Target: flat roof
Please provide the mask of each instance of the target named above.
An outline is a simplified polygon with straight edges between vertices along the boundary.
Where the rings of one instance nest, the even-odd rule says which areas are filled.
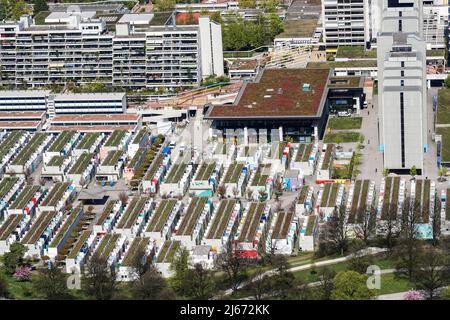
[[[24,97],[47,97],[52,92],[49,90],[7,90],[3,91],[4,90],[0,91],[0,98],[4,98],[19,97],[17,98]]]
[[[28,118],[42,118],[45,114],[44,110],[43,112],[36,111],[0,111],[0,119],[4,119],[17,118],[21,119]]]
[[[284,30],[281,34],[278,35],[274,38],[284,38],[307,37],[313,37],[315,30],[318,26],[318,18],[311,18],[313,19],[290,20],[285,20],[283,24]]]
[[[134,25],[134,24],[139,25],[148,25],[153,18],[155,14],[147,13],[140,13],[136,14],[124,14],[117,23],[128,23]]]
[[[231,70],[254,70],[257,66],[258,63],[256,59],[237,59],[232,61],[231,60],[231,64],[229,68]]]
[[[118,93],[77,93],[59,94],[55,95],[55,101],[70,101],[77,100],[90,101],[95,102],[92,100],[116,100],[120,99],[121,100],[127,94],[124,92],[120,92]]]
[[[81,132],[112,132],[116,130],[128,130],[132,131],[136,130],[136,125],[80,125],[74,125],[64,126],[50,125],[48,129],[45,131],[50,132],[58,132],[71,130],[75,130]]]
[[[79,16],[82,20],[94,18],[97,12],[93,11],[83,11],[81,12],[52,12],[44,19],[47,20],[55,20],[66,19],[72,16]]]
[[[94,115],[84,114],[82,115],[58,115],[54,117],[51,121],[52,124],[57,123],[61,123],[73,122],[77,123],[84,122],[104,122],[127,121],[138,121],[142,115],[136,114],[116,114]]]
[[[236,104],[228,106],[215,106],[210,110],[205,118],[282,118],[313,117],[318,115],[321,111],[324,98],[330,73],[330,69],[268,69],[263,72],[260,82],[254,83],[249,83],[242,88]],[[304,86],[309,88],[306,92]]]
[[[329,89],[330,88],[362,88],[363,86],[363,77],[355,76],[352,76],[348,77],[330,77],[328,84]]]
[[[0,129],[30,129],[28,128],[36,129],[42,124],[40,121],[0,121]]]

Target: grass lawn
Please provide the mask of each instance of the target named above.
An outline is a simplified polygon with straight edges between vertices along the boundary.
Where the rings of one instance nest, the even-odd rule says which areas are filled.
[[[440,89],[438,92],[438,97],[437,116],[436,123],[439,124],[450,124],[450,89]]]
[[[376,290],[376,294],[379,295],[395,293],[401,292],[408,291],[416,287],[415,285],[408,280],[406,276],[399,274],[391,273],[381,275],[381,280],[380,284],[381,284],[380,290]]]
[[[324,138],[324,143],[333,143],[340,144],[338,143],[358,142],[362,137],[361,133],[356,132],[334,132],[332,133],[327,133]]]
[[[377,57],[377,53],[376,49],[368,50],[364,50],[364,46],[339,46],[337,52],[336,57],[339,58],[349,58],[353,59],[358,58],[372,58],[376,59]]]
[[[330,117],[328,123],[328,128],[332,129],[333,130],[356,129],[360,129],[362,124],[362,117],[349,117],[351,118],[343,117]]]
[[[448,162],[450,161],[450,127],[444,127],[440,128],[438,127],[436,131],[436,134],[442,135],[441,155],[441,161]]]

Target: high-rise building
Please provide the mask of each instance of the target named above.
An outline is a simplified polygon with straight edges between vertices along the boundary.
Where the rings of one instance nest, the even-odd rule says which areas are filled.
[[[414,165],[420,173],[423,169],[423,157],[428,148],[427,143],[426,81],[426,45],[422,35],[423,30],[422,7],[422,0],[384,0],[381,12],[381,26],[377,41],[378,45],[377,53],[379,100],[380,148],[383,152],[384,158],[384,167],[396,172],[407,173]]]
[[[115,32],[109,31],[105,21],[83,12],[53,13],[49,19],[50,23],[36,25],[30,16],[24,16],[17,22],[0,22],[0,85],[41,87],[52,84],[63,85],[70,81],[79,84],[96,82],[133,89],[146,88],[174,88],[198,86],[205,77],[212,75],[220,76],[224,75],[222,48],[221,25],[211,21],[209,17],[199,17],[199,24],[191,25],[174,25],[173,19],[163,22],[154,22],[156,14],[124,14],[115,25]]]
[[[370,41],[370,35],[369,0],[323,0],[322,5],[324,38],[324,42],[329,46],[348,45],[364,45]]]

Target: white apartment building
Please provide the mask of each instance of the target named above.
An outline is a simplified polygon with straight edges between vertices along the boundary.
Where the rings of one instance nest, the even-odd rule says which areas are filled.
[[[0,98],[0,111],[40,111],[47,112],[47,105],[50,92],[49,90],[8,90],[4,91],[1,91]]]
[[[370,42],[371,36],[369,33],[370,29],[369,8],[369,0],[322,0],[323,26],[323,39],[327,46],[350,45],[364,45],[368,42]]]
[[[449,9],[448,5],[437,1],[431,1],[429,4],[424,1],[423,10],[423,37],[426,42],[428,50],[435,49],[446,49],[446,30],[448,27],[449,19]]]
[[[426,76],[426,44],[422,37],[423,28],[422,11],[422,0],[383,0],[383,4],[381,20],[381,31],[378,35],[378,47],[377,51],[379,100],[380,111],[379,115],[380,129],[380,148],[383,152],[384,167],[399,173],[408,173],[411,167],[415,166],[420,174],[423,169],[423,155],[428,149],[427,143]]]
[[[86,93],[74,94],[58,94],[53,97],[54,114],[58,115],[75,114],[118,114],[125,113],[126,107],[126,93]],[[49,107],[49,114],[51,114],[51,109],[52,104],[50,102]]]
[[[24,16],[17,22],[8,22],[0,23],[0,62],[1,70],[0,85],[17,85],[36,87],[52,84],[65,85],[69,80],[77,84],[89,83],[95,81],[126,88],[166,88],[195,87],[199,85],[202,79],[210,75],[222,76],[224,74],[222,49],[221,26],[206,17],[199,17],[199,25],[151,25],[154,14],[124,14],[116,26],[116,33],[108,32],[105,21],[95,19],[90,15],[80,15],[83,13],[58,14],[55,19],[61,19],[66,24],[36,25],[29,16]]]

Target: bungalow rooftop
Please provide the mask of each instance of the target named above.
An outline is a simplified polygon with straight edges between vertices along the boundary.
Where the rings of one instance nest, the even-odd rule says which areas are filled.
[[[207,111],[205,119],[213,121],[212,127],[219,130],[245,128],[250,129],[267,129],[269,133],[273,129],[281,130],[280,136],[288,135],[299,141],[304,141],[306,137],[311,137],[317,127],[319,137],[323,137],[328,111],[326,105],[328,85],[330,74],[330,69],[269,69],[264,71],[258,82],[248,83],[242,87],[234,104],[232,105],[213,106]]]

